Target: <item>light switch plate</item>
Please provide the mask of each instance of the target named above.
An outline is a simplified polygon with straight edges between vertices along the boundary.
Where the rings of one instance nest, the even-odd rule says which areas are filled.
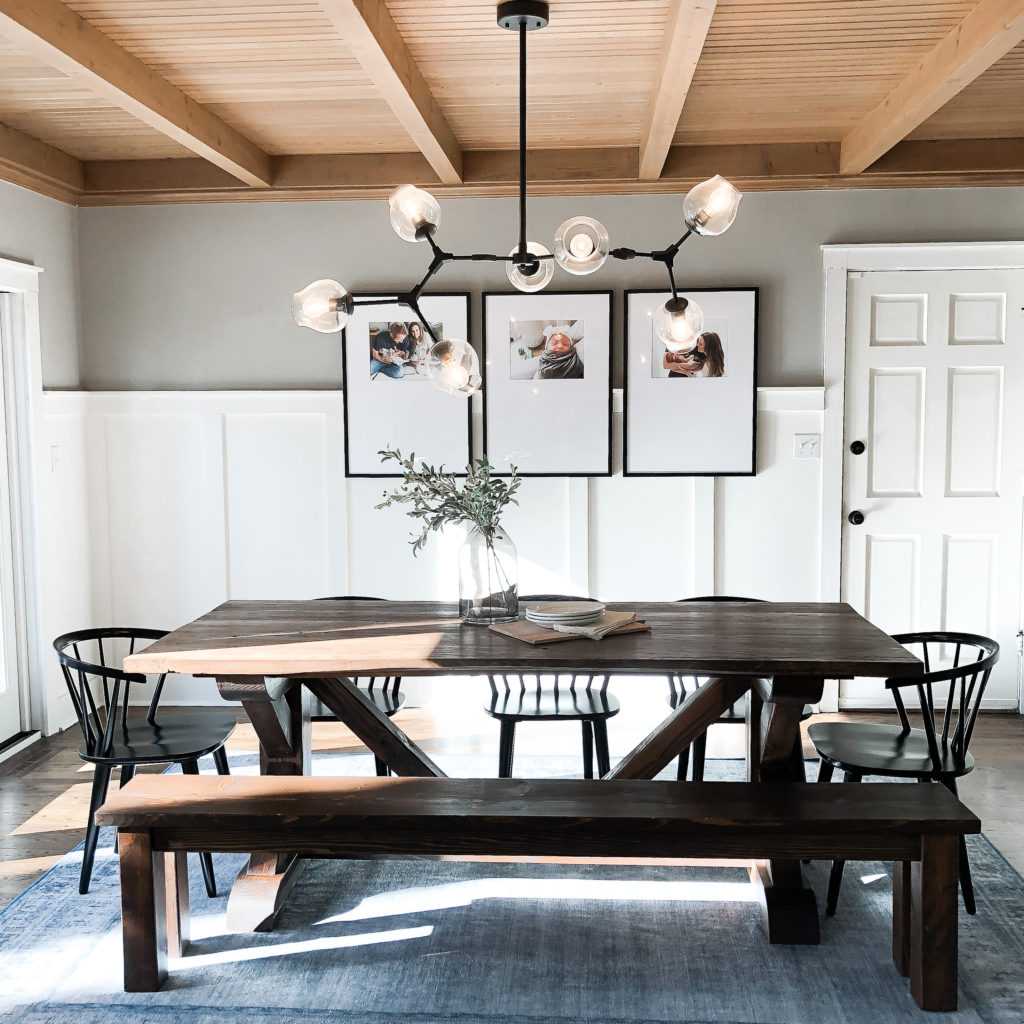
[[[820,434],[793,434],[793,459],[820,459]]]

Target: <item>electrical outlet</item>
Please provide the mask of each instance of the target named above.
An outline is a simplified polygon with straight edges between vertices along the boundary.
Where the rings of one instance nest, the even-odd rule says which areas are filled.
[[[820,459],[820,434],[793,434],[793,459]]]

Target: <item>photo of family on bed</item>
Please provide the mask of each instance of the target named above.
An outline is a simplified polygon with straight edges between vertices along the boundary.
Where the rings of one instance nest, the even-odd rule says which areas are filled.
[[[426,380],[425,371],[426,358],[433,343],[429,333],[421,322],[373,322],[369,323],[370,379]],[[437,337],[443,337],[443,324],[438,323],[429,325]]]
[[[715,331],[705,331],[698,338],[694,348],[686,352],[674,352],[666,350],[663,344],[654,337],[652,344],[652,377],[681,379],[692,378],[725,377],[726,373],[725,366],[725,349],[721,334]]]
[[[584,343],[584,321],[567,319],[555,320],[530,320],[518,321],[511,318],[509,326],[510,348],[510,377],[514,380],[584,379],[583,347]]]

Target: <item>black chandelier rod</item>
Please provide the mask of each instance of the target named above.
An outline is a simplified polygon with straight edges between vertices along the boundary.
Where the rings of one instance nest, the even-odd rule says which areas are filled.
[[[525,20],[519,25],[519,239],[518,256],[525,261],[527,253],[526,181],[527,177],[527,103],[526,99],[527,79],[527,30]]]

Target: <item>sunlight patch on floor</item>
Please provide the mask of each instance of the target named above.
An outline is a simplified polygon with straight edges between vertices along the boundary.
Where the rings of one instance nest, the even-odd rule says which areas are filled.
[[[72,830],[84,832],[91,794],[91,783],[79,783],[70,786],[12,831],[10,835],[23,835],[55,831]]]
[[[512,878],[488,878],[392,891],[371,896],[350,911],[318,921],[319,925],[435,911],[469,905],[476,901],[493,899],[630,901],[651,902],[752,902],[760,899],[756,889],[747,882],[661,881]]]

